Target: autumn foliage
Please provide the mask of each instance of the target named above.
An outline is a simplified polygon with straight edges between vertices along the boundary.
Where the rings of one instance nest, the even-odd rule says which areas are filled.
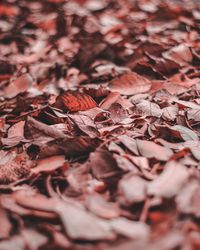
[[[146,250],[187,250],[200,249],[200,123],[200,2],[195,0],[45,0],[0,0],[0,211],[0,250],[93,250]]]

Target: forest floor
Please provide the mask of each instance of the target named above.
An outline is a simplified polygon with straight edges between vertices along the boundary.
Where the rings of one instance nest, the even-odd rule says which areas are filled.
[[[200,56],[200,2],[189,0],[170,1],[156,0],[43,0],[1,0],[0,9],[0,250],[124,250],[191,250],[200,249]]]

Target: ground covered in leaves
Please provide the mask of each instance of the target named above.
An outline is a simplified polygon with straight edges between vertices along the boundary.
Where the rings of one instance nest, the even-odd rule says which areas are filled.
[[[187,250],[200,249],[200,99],[200,1],[134,0],[46,0],[42,1],[22,0],[1,0],[0,5],[0,207],[0,250],[60,250],[64,249],[137,250],[141,249],[156,250],[165,250],[180,249]]]

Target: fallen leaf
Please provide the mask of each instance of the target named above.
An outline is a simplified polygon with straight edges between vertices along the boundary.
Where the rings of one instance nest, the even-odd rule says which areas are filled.
[[[11,233],[12,227],[12,225],[7,212],[1,207],[0,210],[1,223],[0,232],[0,237],[1,241],[3,239],[9,238],[9,237]]]
[[[10,82],[10,83],[5,89],[5,97],[10,98],[12,98],[18,95],[18,94],[23,93],[28,90],[31,86],[33,82],[33,80],[31,76],[27,73],[23,75],[22,75],[15,80]]]
[[[54,139],[60,138],[64,138],[66,136],[63,132],[58,130],[55,126],[50,126],[35,119],[31,117],[27,117],[27,120],[25,124],[25,132],[24,130],[25,138],[34,141],[34,142],[45,143]]]
[[[60,149],[68,156],[76,156],[87,154],[95,150],[99,143],[99,140],[96,138],[91,138],[87,136],[83,136],[71,137],[66,136],[63,138],[59,139],[59,138],[48,142],[48,145],[49,149],[56,147]]]
[[[91,109],[97,106],[96,102],[94,101],[92,97],[86,94],[76,92],[68,91],[58,96],[54,105],[56,107],[62,109],[68,110],[73,112],[80,111],[84,111],[90,109]]]
[[[145,241],[147,241],[149,237],[149,227],[145,224],[141,222],[137,222],[133,221],[123,218],[118,218],[111,221],[111,225],[114,230],[115,231],[119,234],[129,238],[136,239],[134,240],[142,239]]]
[[[187,112],[187,116],[189,120],[193,120],[199,122],[200,120],[200,108],[196,109],[189,109]]]
[[[29,160],[28,156],[24,153],[20,154],[16,154],[15,152],[7,152],[4,157],[5,158],[1,159],[0,168],[0,183],[2,184],[6,184],[20,180],[20,179],[28,177],[28,176],[30,173],[30,168],[32,167],[33,163],[33,162]]]
[[[170,107],[166,107],[162,109],[162,118],[168,121],[174,121],[176,118],[178,114],[178,110],[179,111],[177,107],[175,106],[168,106]]]
[[[185,44],[181,44],[179,45],[174,47],[170,50],[166,52],[163,53],[163,56],[166,58],[176,62],[176,63],[180,63],[178,64],[183,65],[187,63],[191,62],[193,57],[190,48]]]
[[[197,217],[198,219],[200,216],[200,191],[199,180],[195,179],[191,180],[189,181],[191,182],[186,183],[184,187],[183,187],[181,191],[176,198],[176,202],[179,212],[186,214],[191,214]]]
[[[125,176],[120,180],[118,188],[119,190],[119,194],[121,195],[121,199],[125,205],[131,205],[135,203],[142,202],[146,199],[147,183],[145,180],[138,176],[133,175],[133,176],[128,175],[126,176]]]
[[[83,208],[77,206],[72,203],[68,202],[64,203],[57,204],[55,209],[58,213],[62,221],[66,231],[69,237],[73,239],[86,240],[93,240],[91,241],[105,239],[110,240],[115,238],[115,236],[107,222],[100,219],[95,216],[87,211]]]
[[[131,95],[139,93],[143,93],[149,91],[151,87],[150,81],[146,79],[147,78],[141,76],[134,72],[129,72],[131,73],[126,73],[112,80],[110,84],[110,88],[114,91],[116,91],[123,95]]]
[[[178,194],[181,189],[183,188],[188,179],[190,174],[186,167],[174,161],[170,161],[165,165],[164,170],[157,178],[148,184],[147,193],[150,195],[158,196],[166,198],[171,198],[177,194]]]
[[[6,5],[0,5],[0,15],[4,16],[13,17],[11,16],[16,16],[17,12],[18,14],[18,9],[14,6],[10,5],[12,6]]]
[[[89,196],[87,200],[87,206],[90,211],[94,214],[102,218],[107,219],[111,219],[116,218],[120,216],[120,210],[115,203],[112,203],[105,200],[102,196],[98,194],[94,194],[94,195]]]
[[[42,172],[50,172],[54,171],[60,167],[62,167],[65,162],[65,156],[61,155],[57,155],[59,156],[54,156],[38,160],[37,162],[37,166],[31,169],[31,172],[35,173],[33,174],[38,174]]]
[[[6,138],[2,138],[1,141],[3,144],[4,145],[11,147],[15,146],[21,142],[23,139],[24,141],[24,128],[25,122],[23,121],[21,121],[15,124],[11,127],[8,130],[7,136]]]
[[[107,151],[103,150],[99,150],[90,154],[88,165],[92,172],[96,179],[97,178],[99,180],[105,180],[119,175],[121,172],[120,168],[118,168],[117,164],[111,153]]]
[[[136,109],[140,112],[143,113],[148,116],[154,116],[160,118],[162,114],[162,110],[160,108],[158,104],[150,102],[146,100],[142,100],[141,102],[136,105]]]
[[[173,129],[171,130],[178,132],[179,136],[185,141],[191,141],[189,140],[197,141],[199,140],[198,136],[195,132],[190,129],[188,129],[188,128],[181,125],[176,125],[170,128]]]
[[[158,159],[162,161],[167,161],[171,157],[173,153],[172,150],[166,147],[163,147],[155,143],[150,141],[146,141],[137,139],[136,142],[139,153],[143,156],[149,158],[154,158]]]

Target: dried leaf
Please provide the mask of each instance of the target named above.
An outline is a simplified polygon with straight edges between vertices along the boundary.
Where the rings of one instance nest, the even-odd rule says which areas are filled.
[[[141,222],[136,222],[122,218],[118,218],[113,220],[112,219],[111,224],[112,228],[118,233],[126,237],[138,240],[139,239],[143,239],[144,241],[148,240],[149,234],[149,229],[147,225]]]
[[[5,97],[10,98],[12,98],[19,94],[24,92],[28,90],[31,86],[33,82],[33,81],[32,77],[28,74],[23,74],[25,75],[22,75],[15,80],[13,81],[6,87],[5,92]]]
[[[179,193],[182,187],[183,188],[189,177],[189,173],[187,169],[182,165],[179,163],[173,161],[169,161],[165,166],[164,170],[160,176],[159,176],[154,180],[148,184],[148,188],[147,191],[149,195],[153,195],[162,197],[167,198],[171,198],[175,195]]]
[[[142,100],[141,102],[136,105],[137,110],[143,113],[148,116],[154,116],[160,118],[162,114],[162,110],[160,108],[158,104],[150,102],[146,100]]]
[[[138,150],[142,156],[149,158],[154,158],[158,159],[162,161],[167,161],[171,157],[173,153],[172,150],[166,147],[163,147],[153,142],[149,141],[139,140],[137,138],[136,142],[138,149]]]
[[[184,44],[180,44],[180,45],[173,47],[170,51],[163,53],[163,56],[168,59],[170,59],[175,62],[181,64],[179,65],[184,65],[186,63],[191,62],[193,57],[191,52],[188,46]]]
[[[30,169],[33,164],[33,162],[29,160],[28,156],[24,153],[20,154],[16,154],[15,152],[8,152],[1,161],[0,168],[0,182],[1,184],[5,184],[19,180],[26,177],[30,174]]]
[[[176,198],[176,201],[178,209],[181,213],[187,214],[191,214],[197,217],[198,219],[200,216],[200,191],[199,180],[195,179],[193,179],[184,186],[179,194]]]
[[[99,150],[90,154],[89,161],[89,163],[88,164],[94,176],[99,180],[105,180],[113,177],[118,176],[121,171],[118,167],[111,153],[107,151],[103,150]]]
[[[151,86],[150,82],[144,77],[141,76],[134,72],[129,72],[131,73],[126,73],[112,80],[110,84],[110,88],[114,91],[116,91],[124,95],[131,95],[139,93],[143,93],[149,91]]]
[[[43,172],[50,172],[54,171],[60,167],[62,167],[65,162],[65,157],[62,155],[57,155],[59,156],[54,156],[42,159],[37,162],[37,166],[31,169],[32,172],[36,174]]]
[[[84,209],[75,205],[75,204],[71,203],[67,202],[69,203],[61,203],[56,206],[56,210],[59,214],[64,225],[66,231],[70,238],[74,239],[85,240],[98,240],[113,239],[115,236],[111,230],[111,229],[108,224],[104,221],[96,217],[92,214],[88,212]]]
[[[97,106],[96,102],[94,101],[92,97],[86,94],[76,92],[68,91],[57,97],[55,105],[55,107],[62,109],[68,110],[74,112],[80,111],[84,111],[90,109],[91,109]]]
[[[189,140],[197,141],[199,140],[198,135],[193,131],[189,129],[188,128],[181,125],[176,125],[172,127],[171,128],[171,129],[178,132],[181,138],[185,141],[191,141]]]
[[[134,175],[132,176],[125,176],[120,180],[119,185],[119,194],[121,194],[121,198],[123,202],[124,203],[130,205],[134,204],[135,203],[142,202],[145,200],[146,196],[147,184],[145,180],[138,176],[134,176]]]

